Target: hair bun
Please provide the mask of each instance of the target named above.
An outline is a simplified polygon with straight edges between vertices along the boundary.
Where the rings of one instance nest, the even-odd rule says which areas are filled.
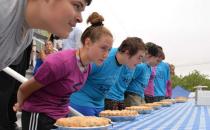
[[[88,17],[87,22],[88,24],[90,22],[92,26],[103,26],[103,22],[104,20],[103,16],[102,16],[98,13],[96,12],[94,12]]]

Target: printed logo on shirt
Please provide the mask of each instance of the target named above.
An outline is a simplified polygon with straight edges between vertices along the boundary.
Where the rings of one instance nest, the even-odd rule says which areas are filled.
[[[158,79],[164,79],[164,71],[159,71],[157,72],[155,77]]]
[[[80,89],[82,85],[82,83],[80,82],[75,84],[71,87],[74,88],[74,92],[80,90]]]

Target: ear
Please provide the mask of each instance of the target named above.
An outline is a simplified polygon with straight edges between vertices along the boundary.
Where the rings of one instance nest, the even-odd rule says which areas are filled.
[[[127,50],[125,50],[124,54],[126,54],[129,58],[130,56],[129,51]]]
[[[90,38],[86,38],[85,40],[84,47],[88,47],[89,48],[92,44],[92,40],[91,42]]]

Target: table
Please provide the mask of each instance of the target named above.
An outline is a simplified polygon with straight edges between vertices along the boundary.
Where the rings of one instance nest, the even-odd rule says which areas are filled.
[[[210,130],[210,106],[196,106],[194,102],[194,100],[191,100],[185,103],[176,103],[169,107],[162,107],[161,109],[153,111],[151,114],[143,114],[139,116],[133,121],[122,122],[118,122],[114,123],[112,127],[111,126],[109,130]]]

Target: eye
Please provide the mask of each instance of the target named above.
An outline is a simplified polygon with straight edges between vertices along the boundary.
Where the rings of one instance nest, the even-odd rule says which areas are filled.
[[[106,46],[102,46],[101,49],[105,52],[109,52],[110,50],[111,49]]]
[[[101,47],[102,50],[106,51],[107,50],[106,47]]]
[[[73,6],[76,11],[80,12],[84,10],[84,5],[82,3],[78,2],[77,3],[73,3]]]
[[[74,4],[74,9],[78,11],[80,11],[80,7],[81,8],[79,4]]]

